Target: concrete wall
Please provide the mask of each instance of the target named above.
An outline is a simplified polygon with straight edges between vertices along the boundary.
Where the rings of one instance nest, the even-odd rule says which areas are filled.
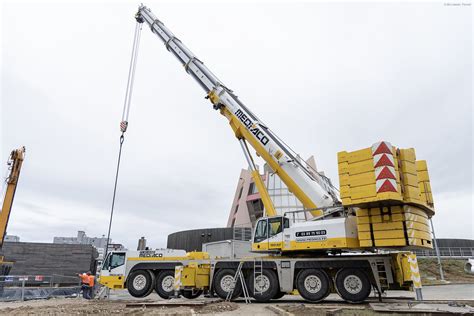
[[[90,271],[94,271],[95,265],[95,259],[98,255],[97,250],[91,245],[67,244],[37,243],[21,242],[4,242],[3,249],[5,260],[15,262],[9,275],[50,275],[54,274],[59,275],[75,275],[79,273]]]

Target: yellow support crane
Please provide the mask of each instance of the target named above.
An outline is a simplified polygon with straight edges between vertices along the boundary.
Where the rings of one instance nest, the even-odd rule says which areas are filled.
[[[4,261],[4,257],[1,250],[3,246],[10,215],[11,213],[13,202],[23,161],[25,156],[25,146],[14,150],[11,153],[7,163],[9,170],[9,174],[6,179],[6,190],[3,198],[2,207],[0,211],[0,275],[8,275],[13,263]]]

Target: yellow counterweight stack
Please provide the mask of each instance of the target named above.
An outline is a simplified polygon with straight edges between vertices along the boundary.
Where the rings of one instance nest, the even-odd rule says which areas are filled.
[[[420,198],[422,202],[432,209],[434,208],[434,203],[431,188],[427,165],[426,161],[422,160],[418,161],[416,161],[416,167],[418,175],[418,184],[420,192]]]
[[[432,240],[429,219],[434,213],[433,202],[426,161],[416,161],[415,149],[397,149],[387,142],[383,141],[375,144],[371,147],[352,152],[338,152],[338,160],[341,198],[344,206],[350,206],[356,208],[359,240],[361,247],[395,247],[432,248]]]
[[[352,152],[338,152],[338,163],[340,186],[340,192],[342,201],[345,206],[362,205],[367,205],[377,203],[380,201],[400,203],[404,200],[401,195],[400,178],[398,165],[395,161],[396,154],[396,150],[391,148],[386,142],[376,143],[372,148],[367,148]]]
[[[427,214],[422,209],[409,205],[395,206],[381,207],[358,209],[356,210],[358,234],[361,247],[393,247],[408,246],[428,248],[432,248],[432,242],[431,231]]]

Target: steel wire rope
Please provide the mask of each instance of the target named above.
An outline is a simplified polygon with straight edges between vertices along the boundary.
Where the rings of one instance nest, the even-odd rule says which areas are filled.
[[[107,256],[110,243],[110,237],[112,225],[115,204],[117,189],[118,179],[120,167],[122,151],[124,140],[124,135],[127,129],[128,125],[128,120],[129,114],[134,81],[135,77],[135,72],[137,61],[138,52],[140,40],[140,36],[142,27],[142,23],[137,22],[134,37],[128,77],[123,110],[122,115],[122,120],[120,124],[121,133],[119,150],[115,177],[111,208],[107,235],[106,244],[103,260],[105,260]]]

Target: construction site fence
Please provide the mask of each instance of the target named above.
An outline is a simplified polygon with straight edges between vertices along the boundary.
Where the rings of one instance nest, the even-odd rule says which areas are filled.
[[[440,257],[447,258],[457,259],[472,258],[474,257],[474,247],[439,247],[439,253]],[[436,257],[437,255],[435,249],[430,250],[417,250],[413,252],[419,257]]]
[[[77,297],[81,289],[81,283],[79,277],[58,275],[9,275],[7,276],[0,276],[0,301],[16,301],[21,300],[44,299],[55,297]]]

